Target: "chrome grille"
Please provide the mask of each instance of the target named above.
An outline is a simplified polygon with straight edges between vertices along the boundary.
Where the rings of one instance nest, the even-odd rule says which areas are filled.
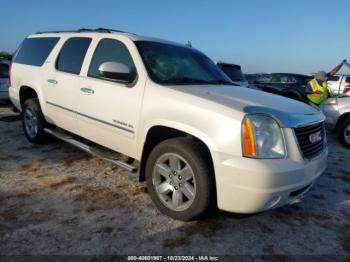
[[[314,157],[321,153],[323,151],[325,142],[325,131],[324,122],[320,122],[322,123],[318,123],[310,125],[297,128],[294,129],[298,142],[301,151],[304,157],[305,158],[309,159]],[[317,141],[313,141],[312,137],[318,137],[319,133],[321,137],[321,140]]]

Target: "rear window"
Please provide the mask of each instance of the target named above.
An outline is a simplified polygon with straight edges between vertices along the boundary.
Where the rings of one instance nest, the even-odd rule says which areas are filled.
[[[240,69],[236,67],[232,66],[223,66],[222,69],[229,78],[233,81],[238,81],[238,82],[242,81],[246,81],[245,77]]]
[[[350,83],[350,77],[346,77],[345,82],[346,83]]]
[[[9,65],[0,63],[0,78],[6,78],[8,77],[8,73]]]
[[[85,57],[87,51],[91,42],[91,38],[78,37],[76,38],[71,38],[67,40],[62,48],[57,60],[56,64],[56,68],[61,71],[75,74],[79,74]]]
[[[56,37],[49,37],[47,38],[28,38],[23,41],[14,59],[15,64],[16,63],[29,65],[36,66],[42,66],[52,50],[60,39]]]
[[[338,81],[339,80],[339,76],[329,76],[328,79],[328,81]]]

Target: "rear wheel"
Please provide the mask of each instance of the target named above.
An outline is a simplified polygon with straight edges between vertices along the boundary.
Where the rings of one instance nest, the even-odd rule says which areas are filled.
[[[213,197],[213,187],[214,185],[210,169],[203,155],[202,148],[191,139],[183,138],[176,138],[167,140],[161,143],[154,148],[147,160],[146,169],[146,180],[150,195],[155,204],[161,212],[175,219],[187,221],[197,218],[207,210]]]
[[[338,137],[341,143],[345,146],[349,148],[350,148],[350,117],[346,119],[340,124],[338,131]]]
[[[37,98],[32,98],[34,99],[29,99],[25,101],[22,110],[22,124],[24,132],[26,137],[30,142],[39,144],[46,143],[49,139],[49,135],[43,131],[46,125],[46,122],[41,110],[39,102]]]

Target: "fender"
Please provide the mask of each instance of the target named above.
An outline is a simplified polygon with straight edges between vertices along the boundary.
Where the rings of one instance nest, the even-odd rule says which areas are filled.
[[[45,117],[46,110],[46,106],[44,102],[43,104],[44,98],[44,94],[43,96],[42,88],[41,88],[39,83],[26,81],[24,82],[21,81],[19,84],[20,87],[19,88],[18,94],[20,97],[20,92],[21,92],[22,88],[27,87],[28,87],[34,90],[36,93],[38,97],[39,103],[42,111]],[[22,110],[21,107],[20,109]],[[20,98],[19,96],[19,100]]]
[[[152,127],[159,126],[167,127],[170,128],[178,130],[189,134],[195,137],[200,140],[208,147],[210,151],[214,150],[214,151],[218,150],[213,140],[206,134],[200,130],[188,125],[178,122],[166,119],[156,119],[151,122],[146,124],[142,130],[145,130],[139,135],[138,152],[137,154],[139,159],[141,159],[144,145],[146,140],[147,135]]]

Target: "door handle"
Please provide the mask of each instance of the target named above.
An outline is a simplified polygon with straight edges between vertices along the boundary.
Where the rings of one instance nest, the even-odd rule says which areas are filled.
[[[84,93],[90,94],[94,94],[94,90],[89,88],[80,88],[80,91]]]
[[[48,79],[47,82],[53,84],[58,84],[58,81],[53,79]]]

